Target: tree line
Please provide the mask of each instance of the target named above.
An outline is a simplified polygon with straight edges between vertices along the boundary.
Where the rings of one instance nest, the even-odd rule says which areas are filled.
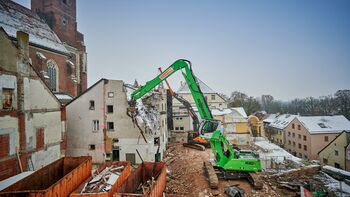
[[[243,107],[247,113],[249,115],[262,110],[268,113],[281,113],[298,114],[306,116],[313,115],[311,116],[332,115],[343,115],[350,120],[350,90],[344,89],[346,90],[337,90],[334,94],[326,96],[321,96],[317,98],[313,97],[308,97],[300,99],[296,98],[290,101],[275,100],[272,95],[262,95],[261,98],[255,98],[244,93],[238,91],[232,92],[229,98],[228,107]]]

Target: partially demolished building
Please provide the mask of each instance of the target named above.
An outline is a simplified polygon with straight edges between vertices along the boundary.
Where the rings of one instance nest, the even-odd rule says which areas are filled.
[[[161,161],[168,136],[167,132],[166,93],[165,89],[161,86],[154,92],[137,101],[137,106],[139,110],[139,115],[136,119],[137,123],[130,118],[127,114],[128,100],[128,91],[121,80],[115,80],[101,79],[67,105],[67,154],[71,156],[81,156],[88,155],[92,156],[94,163],[102,163],[109,160],[120,161],[129,161],[132,163],[140,163],[143,161]]]
[[[42,81],[40,76],[35,70],[29,60],[29,47],[30,35],[23,32],[16,32],[16,39],[9,36],[1,26],[0,28],[0,59],[0,96],[1,100],[0,105],[0,179],[1,180],[17,174],[23,171],[32,170],[37,170],[46,165],[58,159],[64,154],[65,144],[65,137],[66,121],[65,110],[46,84]]]

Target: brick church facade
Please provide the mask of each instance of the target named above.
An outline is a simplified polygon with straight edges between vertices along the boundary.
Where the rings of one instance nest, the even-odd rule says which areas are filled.
[[[0,25],[12,39],[16,38],[15,32],[22,31],[29,34],[29,55],[31,64],[42,79],[56,96],[60,99],[60,96],[76,97],[87,88],[87,57],[86,48],[84,42],[84,35],[77,30],[76,11],[76,0],[31,0],[31,10],[10,0],[1,1],[0,18]]]
[[[56,92],[62,92],[67,93],[75,97],[85,90],[87,87],[87,55],[84,43],[84,35],[77,30],[76,9],[76,0],[31,0],[31,9],[46,21],[46,22],[59,38],[68,51],[67,60],[63,62],[58,58],[57,59],[59,83]],[[60,73],[62,69],[63,73]]]

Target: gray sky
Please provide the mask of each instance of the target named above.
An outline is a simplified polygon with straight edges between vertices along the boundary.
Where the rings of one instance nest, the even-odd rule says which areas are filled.
[[[136,79],[142,84],[158,75],[158,67],[166,68],[177,59],[184,58],[192,61],[194,73],[214,90],[228,94],[233,91],[238,90],[252,96],[259,96],[263,94],[271,94],[277,99],[288,100],[298,97],[329,95],[340,89],[350,89],[350,1],[343,0],[325,1],[303,1],[299,0],[291,1],[213,1],[205,0],[201,1],[187,0],[168,1],[108,0],[101,1],[93,0],[77,0],[78,30],[84,33],[88,54],[88,82],[89,86],[101,78],[118,79],[131,83]],[[182,77],[179,73],[172,76],[170,82],[174,89],[178,88]],[[29,0],[15,0],[25,6],[29,6]]]

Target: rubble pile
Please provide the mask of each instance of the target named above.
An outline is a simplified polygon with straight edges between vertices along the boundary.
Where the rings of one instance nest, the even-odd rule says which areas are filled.
[[[263,176],[264,182],[270,189],[283,196],[292,196],[296,193],[300,191],[300,186],[304,186],[306,184],[312,184],[315,189],[323,187],[321,183],[316,181],[311,177],[313,177],[320,172],[321,168],[319,165],[311,165],[309,166],[308,166],[296,169],[293,169],[283,172],[270,175],[265,175]]]
[[[199,151],[183,147],[181,143],[175,143],[169,146],[165,154],[164,162],[166,162],[167,168],[167,184],[166,193],[179,194],[194,196],[190,194],[194,194],[195,190],[203,191],[207,188],[209,188],[208,183],[205,176],[203,168],[203,159],[208,158],[208,155],[203,151]],[[197,195],[193,195],[198,197],[198,192]]]
[[[113,165],[109,167],[106,167],[102,172],[95,175],[93,175],[93,179],[86,183],[84,187],[81,192],[82,193],[94,193],[105,192],[109,191],[116,182],[124,169],[124,166],[117,166]]]
[[[145,133],[148,134],[153,135],[157,135],[157,132],[159,132],[160,126],[160,115],[158,111],[155,107],[151,106],[144,105],[143,100],[137,100],[136,103],[138,112],[136,118],[139,125],[145,128]]]

